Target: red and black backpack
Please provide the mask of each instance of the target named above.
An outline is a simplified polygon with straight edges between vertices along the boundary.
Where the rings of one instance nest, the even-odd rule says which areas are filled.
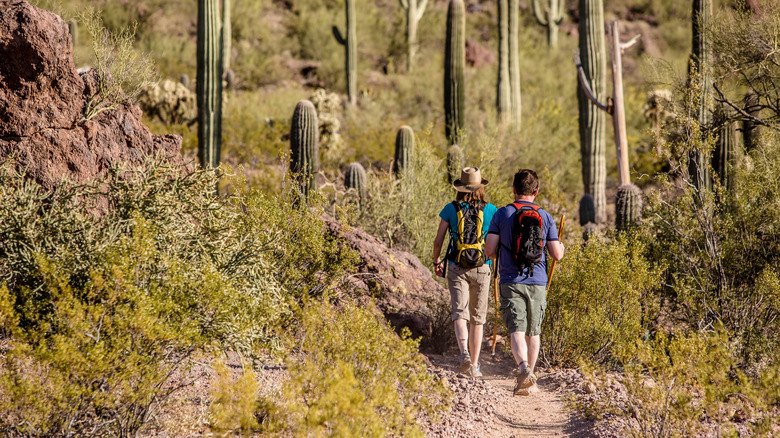
[[[538,212],[539,206],[530,204],[511,203],[516,209],[512,219],[512,241],[509,251],[521,274],[525,268],[528,268],[528,275],[533,277],[534,266],[541,262],[544,250],[543,229],[543,218]]]

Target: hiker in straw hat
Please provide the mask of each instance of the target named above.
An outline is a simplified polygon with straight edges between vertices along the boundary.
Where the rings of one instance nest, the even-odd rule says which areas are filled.
[[[481,176],[479,168],[470,167],[462,169],[460,178],[453,182],[453,187],[456,191],[456,200],[444,206],[439,215],[441,219],[438,231],[434,243],[433,258],[436,274],[443,277],[445,272],[451,296],[452,319],[454,323],[454,330],[460,352],[459,363],[461,373],[471,377],[480,377],[479,355],[483,336],[483,326],[486,320],[491,271],[490,265],[491,261],[485,256],[484,245],[489,225],[497,208],[485,200],[485,186],[489,182]],[[445,235],[449,229],[450,241],[444,260],[439,258]]]

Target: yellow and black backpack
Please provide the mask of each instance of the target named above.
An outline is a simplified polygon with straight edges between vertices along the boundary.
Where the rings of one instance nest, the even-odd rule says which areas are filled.
[[[484,215],[484,211],[485,204],[481,203],[476,207],[464,208],[458,200],[453,202],[457,215],[457,234],[450,227],[450,245],[448,259],[452,261],[459,266],[466,268],[473,268],[481,266],[486,262],[486,257],[484,251],[485,237],[483,233]]]

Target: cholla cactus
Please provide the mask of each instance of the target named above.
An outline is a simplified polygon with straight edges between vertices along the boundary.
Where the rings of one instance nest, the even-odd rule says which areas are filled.
[[[308,98],[314,105],[317,111],[319,127],[319,143],[322,150],[323,159],[328,160],[333,160],[339,157],[343,149],[344,143],[340,133],[340,122],[339,115],[342,109],[342,101],[338,94],[330,92],[321,88],[317,90]]]
[[[185,123],[195,118],[196,112],[196,101],[195,94],[184,85],[169,79],[166,79],[158,83],[152,84],[144,88],[138,98],[138,104],[148,117],[156,117],[165,124],[178,124]]]

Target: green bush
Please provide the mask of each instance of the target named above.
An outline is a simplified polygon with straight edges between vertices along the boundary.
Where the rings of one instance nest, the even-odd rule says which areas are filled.
[[[548,295],[548,302],[542,331],[543,335],[542,349],[544,360],[555,366],[572,366],[584,360],[601,363],[614,359],[615,351],[629,347],[644,334],[643,324],[655,310],[653,293],[660,275],[643,257],[642,245],[625,236],[621,236],[615,239],[591,238],[585,245],[577,245],[574,241],[567,245],[566,257],[558,263]]]
[[[270,197],[250,191],[239,180],[232,183],[236,194],[222,199],[214,198],[215,174],[209,171],[188,172],[151,160],[137,170],[113,169],[106,179],[83,185],[65,183],[49,193],[26,179],[9,163],[0,166],[0,281],[0,334],[9,346],[0,369],[0,432],[40,436],[87,433],[130,435],[138,431],[170,393],[179,388],[170,381],[173,371],[189,366],[188,358],[197,352],[217,348],[231,348],[249,354],[279,346],[279,335],[291,321],[290,302],[304,295],[320,295],[340,284],[355,256],[327,234],[316,210],[294,208],[285,197]]]
[[[363,303],[346,301],[334,306],[325,301],[309,300],[302,308],[298,316],[301,325],[290,341],[292,352],[288,360],[289,379],[283,385],[281,393],[270,395],[262,401],[263,430],[275,435],[286,436],[359,436],[382,437],[389,435],[400,436],[423,436],[416,419],[417,414],[424,413],[433,418],[447,409],[452,394],[430,373],[417,350],[417,342],[405,335],[399,338],[379,315]]]

